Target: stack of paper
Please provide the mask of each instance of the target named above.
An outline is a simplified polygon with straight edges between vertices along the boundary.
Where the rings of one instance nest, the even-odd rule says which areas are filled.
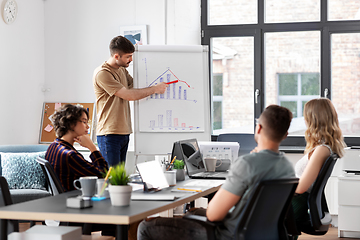
[[[82,236],[82,232],[81,227],[76,227],[62,226],[54,227],[42,225],[35,225],[26,231],[21,233],[15,232],[9,234],[8,239],[9,240],[65,240],[81,240]]]

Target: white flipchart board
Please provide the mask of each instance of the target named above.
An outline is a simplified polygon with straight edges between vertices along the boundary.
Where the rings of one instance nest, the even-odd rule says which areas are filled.
[[[159,155],[171,153],[173,142],[184,139],[192,138],[196,138],[200,141],[210,141],[211,137],[210,104],[209,90],[208,51],[208,46],[194,45],[185,46],[181,45],[164,45],[160,46],[150,45],[141,45],[136,47],[134,55],[134,88],[143,88],[152,86],[161,82],[175,82],[169,84],[164,94],[154,94],[144,99],[135,102],[134,107],[134,117],[135,155],[150,154]]]

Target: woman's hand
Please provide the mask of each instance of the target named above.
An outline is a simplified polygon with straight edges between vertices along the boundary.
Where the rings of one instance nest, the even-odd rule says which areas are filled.
[[[90,138],[88,134],[84,135],[74,138],[74,141],[78,143],[82,146],[89,149],[92,152],[97,150],[96,146],[95,145]]]

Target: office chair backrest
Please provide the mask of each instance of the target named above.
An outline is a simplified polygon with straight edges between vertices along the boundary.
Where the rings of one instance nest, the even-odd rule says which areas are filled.
[[[50,164],[47,160],[40,157],[37,157],[36,161],[39,163],[43,171],[52,194],[54,196],[65,192],[65,191],[59,179],[54,170]],[[81,225],[83,228],[83,234],[90,235],[91,233],[91,225],[93,224],[86,225],[88,224],[83,225],[85,226]],[[62,226],[67,226],[70,224],[67,222],[60,222],[61,227]]]
[[[219,134],[217,141],[222,142],[238,142],[240,146],[239,150],[238,155],[239,156],[250,153],[250,151],[254,149],[257,145],[254,139],[254,134],[250,134],[230,133],[226,133],[224,134]]]
[[[263,181],[257,184],[243,209],[236,227],[235,234],[235,239],[243,240],[260,239],[265,240],[269,239],[276,240],[288,239],[286,229],[284,225],[284,221],[285,217],[298,183],[298,178],[292,178],[290,179],[280,179]]]
[[[322,167],[319,173],[317,178],[314,183],[311,191],[308,198],[308,204],[310,216],[311,225],[313,229],[313,232],[309,232],[309,234],[316,234],[317,231],[319,235],[320,234],[325,234],[327,231],[332,220],[328,208],[324,192],[325,187],[329,178],[331,174],[338,157],[336,154],[331,154],[325,162]]]
[[[0,195],[1,193],[0,202],[0,207],[5,206],[11,205],[13,204],[9,189],[8,184],[6,180],[3,176],[0,176]],[[0,225],[0,234],[2,238],[5,234],[6,236],[12,232],[19,232],[19,225],[18,221],[14,220],[10,220],[6,223],[1,220],[2,221]],[[7,224],[7,232],[6,234],[3,230],[3,224]]]
[[[54,171],[52,167],[48,161],[40,157],[37,157],[36,161],[39,163],[44,173],[45,177],[50,189],[53,196],[60,194],[65,192],[58,177]]]

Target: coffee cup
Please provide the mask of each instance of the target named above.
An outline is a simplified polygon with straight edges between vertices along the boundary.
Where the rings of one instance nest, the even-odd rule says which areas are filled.
[[[107,185],[101,195],[102,188],[104,185],[105,179],[101,178],[102,179],[97,179],[96,184],[96,196],[99,197],[109,197],[109,193]]]
[[[214,157],[207,157],[205,158],[204,158],[206,169],[207,171],[211,172],[215,172],[216,167],[218,167],[222,164],[221,163],[220,161],[220,165],[217,166],[216,164],[218,159],[217,159]]]
[[[96,184],[98,177],[96,176],[83,176],[85,177],[81,177],[78,179],[74,180],[73,184],[75,188],[82,191],[82,196],[87,197],[92,197],[95,193]],[[75,184],[79,181],[81,188],[80,188]]]

